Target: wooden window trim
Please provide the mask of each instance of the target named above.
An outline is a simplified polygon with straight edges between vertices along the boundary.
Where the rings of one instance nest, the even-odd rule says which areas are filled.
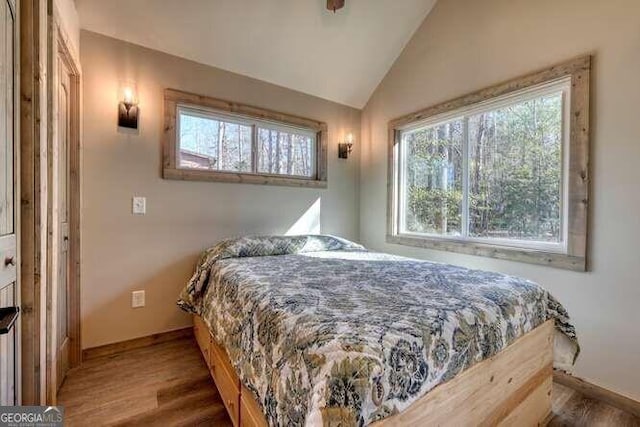
[[[173,89],[165,89],[164,94],[163,168],[162,175],[164,179],[203,181],[216,181],[221,182],[318,188],[327,188],[327,123],[230,101],[185,92]],[[177,147],[177,137],[176,133],[177,119],[177,109],[179,105],[203,107],[222,113],[230,113],[254,119],[271,121],[297,127],[302,127],[315,131],[317,135],[316,145],[315,168],[316,173],[313,178],[284,176],[279,176],[270,174],[227,172],[178,168],[176,159]]]
[[[387,235],[385,240],[389,243],[435,249],[550,266],[577,271],[587,271],[587,264],[589,179],[590,111],[589,112],[591,56],[585,55],[527,75],[513,79],[401,117],[390,121],[388,127]],[[399,129],[413,123],[438,115],[550,81],[567,76],[571,77],[569,152],[564,154],[569,156],[568,184],[567,249],[566,253],[559,253],[540,250],[502,246],[493,244],[462,241],[441,237],[399,235],[397,228],[397,189],[398,163],[396,146]]]

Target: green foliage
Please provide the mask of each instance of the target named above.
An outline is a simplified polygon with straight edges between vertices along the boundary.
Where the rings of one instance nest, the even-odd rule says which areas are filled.
[[[434,189],[413,186],[409,188],[409,210],[412,214],[410,220],[409,228],[415,231],[430,232],[442,232],[441,225],[446,219],[447,225],[447,230],[460,230],[462,221],[460,210],[463,195],[461,191]]]
[[[562,97],[558,94],[539,98],[489,112],[458,119],[451,122],[418,130],[403,135],[403,145],[408,148],[405,172],[407,186],[406,199],[406,222],[408,231],[449,234],[461,234],[463,160],[462,153],[464,126],[468,126],[469,150],[468,160],[469,174],[468,216],[470,236],[549,241],[560,241],[561,228],[560,213],[561,187]]]

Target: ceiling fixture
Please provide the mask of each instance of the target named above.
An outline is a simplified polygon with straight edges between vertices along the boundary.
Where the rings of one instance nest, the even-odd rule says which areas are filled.
[[[327,0],[327,9],[334,12],[334,13],[339,9],[343,8],[345,3],[345,0]]]

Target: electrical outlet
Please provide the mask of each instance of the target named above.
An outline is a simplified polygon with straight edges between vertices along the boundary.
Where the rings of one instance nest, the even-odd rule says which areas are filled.
[[[133,291],[132,294],[132,299],[131,304],[132,308],[137,308],[146,306],[145,305],[145,293],[144,289],[139,291]]]
[[[133,214],[140,215],[144,215],[146,212],[146,198],[144,197],[138,196],[134,196],[132,200],[132,210]]]

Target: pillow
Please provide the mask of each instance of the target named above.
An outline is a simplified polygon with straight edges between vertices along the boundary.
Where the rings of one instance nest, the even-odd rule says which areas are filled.
[[[211,268],[216,261],[224,259],[233,258],[282,255],[322,251],[357,250],[366,250],[363,246],[345,239],[329,235],[304,235],[294,236],[272,235],[248,236],[223,240],[203,253],[198,262],[195,272],[189,281],[178,302],[179,306],[188,311],[194,312],[193,302],[202,296],[207,285]]]

